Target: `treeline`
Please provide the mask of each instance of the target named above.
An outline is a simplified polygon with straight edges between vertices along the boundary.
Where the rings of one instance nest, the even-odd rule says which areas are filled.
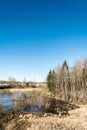
[[[66,101],[75,102],[87,102],[87,58],[85,58],[85,59],[81,61],[77,61],[72,68],[69,68],[67,63],[65,60],[64,62],[61,66],[54,70],[50,70],[49,74],[48,72],[47,81],[47,85],[49,89],[52,94],[53,95],[57,97]]]

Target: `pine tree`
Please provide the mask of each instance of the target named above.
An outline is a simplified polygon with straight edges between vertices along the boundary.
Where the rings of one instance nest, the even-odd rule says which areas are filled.
[[[51,93],[51,94],[55,94],[56,84],[56,75],[54,70],[52,71],[50,70],[49,74],[48,72],[47,81],[47,86],[49,90]]]

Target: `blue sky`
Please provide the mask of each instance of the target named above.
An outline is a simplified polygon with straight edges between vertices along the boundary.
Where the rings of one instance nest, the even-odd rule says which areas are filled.
[[[65,59],[66,59],[70,67],[71,66],[72,66],[75,61],[82,58],[87,56],[87,1],[85,0],[0,0],[0,79],[8,80],[10,76],[14,77],[18,80],[23,80],[25,77],[27,81],[44,81],[49,70],[55,68],[57,65],[62,64]]]

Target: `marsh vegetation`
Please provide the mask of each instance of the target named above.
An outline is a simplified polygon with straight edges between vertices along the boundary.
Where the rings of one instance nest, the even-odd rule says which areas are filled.
[[[0,130],[26,130],[30,130],[34,129],[36,130],[40,130],[45,128],[47,130],[53,130],[55,127],[55,130],[69,130],[67,129],[73,130],[77,129],[78,130],[86,130],[87,128],[87,124],[86,126],[87,120],[86,121],[87,116],[87,58],[83,60],[75,63],[75,65],[70,69],[66,61],[64,61],[63,65],[60,66],[55,69],[50,71],[47,76],[47,81],[45,85],[45,86],[34,87],[26,86],[27,82],[24,82],[25,86],[21,88],[18,87],[14,88],[13,87],[9,89],[0,90]],[[69,121],[71,121],[71,125],[70,126]],[[75,119],[76,121],[78,123],[75,123]],[[36,123],[37,124],[39,125],[37,127]],[[79,124],[79,128],[78,126],[77,124]],[[12,125],[9,124],[12,123]],[[85,114],[82,113],[84,112]],[[46,124],[47,126],[44,125]]]

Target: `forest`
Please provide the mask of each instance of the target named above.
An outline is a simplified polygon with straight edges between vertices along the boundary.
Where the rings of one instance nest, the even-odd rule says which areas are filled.
[[[57,69],[51,70],[50,70],[49,74],[48,72],[47,81],[47,85],[52,95],[60,99],[71,102],[82,103],[86,103],[87,101],[87,58],[85,58],[79,61],[76,61],[74,65],[70,68],[67,63],[67,61],[63,61],[65,62],[61,65],[57,67],[55,68]]]

